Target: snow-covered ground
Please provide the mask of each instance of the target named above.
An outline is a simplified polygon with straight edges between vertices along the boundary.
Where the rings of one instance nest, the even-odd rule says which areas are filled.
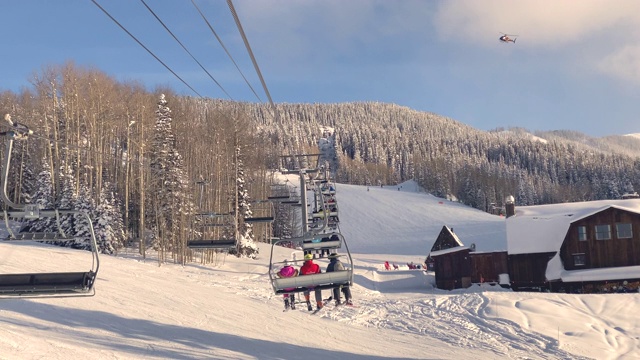
[[[576,295],[572,294],[516,293],[487,284],[450,292],[432,288],[433,276],[418,270],[384,271],[384,260],[400,264],[422,262],[444,224],[452,227],[465,244],[476,243],[478,247],[492,248],[505,243],[504,219],[417,192],[410,184],[385,188],[344,185],[339,184],[337,197],[340,208],[341,229],[349,245],[355,264],[354,307],[329,307],[312,316],[301,305],[299,310],[284,312],[282,298],[273,294],[267,275],[270,246],[260,243],[260,258],[255,260],[220,257],[215,264],[159,265],[152,256],[143,261],[133,250],[114,256],[102,256],[95,297],[46,299],[7,299],[0,301],[0,359],[140,359],[357,359],[636,359],[640,358],[639,294]],[[87,270],[91,259],[87,252],[30,244],[12,245],[0,241],[0,271],[10,273],[26,271]],[[290,257],[291,249],[276,248],[273,256],[278,259]]]

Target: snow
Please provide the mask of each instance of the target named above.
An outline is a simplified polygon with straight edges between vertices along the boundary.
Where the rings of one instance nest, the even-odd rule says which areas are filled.
[[[442,250],[434,251],[430,252],[430,255],[433,257],[442,255],[447,254],[454,253],[463,250],[469,249],[469,247],[463,246],[459,246],[455,247]]]
[[[337,196],[340,207],[340,225],[354,260],[354,307],[327,308],[312,316],[304,308],[283,313],[283,297],[274,295],[268,279],[269,245],[259,243],[260,253],[256,260],[219,256],[213,264],[159,264],[152,253],[144,260],[131,249],[114,256],[101,256],[95,297],[40,299],[5,299],[0,302],[0,359],[78,359],[82,358],[117,359],[340,359],[353,360],[378,359],[638,359],[640,355],[640,328],[637,315],[640,311],[640,293],[584,295],[516,292],[486,284],[448,292],[433,288],[433,274],[417,270],[384,270],[384,260],[402,265],[408,262],[422,263],[443,225],[451,226],[465,244],[475,243],[480,249],[501,246],[506,242],[504,219],[425,194],[392,187],[363,187],[339,184]],[[0,268],[1,272],[84,270],[92,264],[89,252],[23,242],[19,244],[0,242]],[[275,248],[275,259],[289,258],[292,249]]]
[[[550,280],[556,280],[560,279],[565,282],[601,281],[606,280],[620,280],[636,278],[640,279],[640,266],[631,266],[608,268],[598,268],[575,270],[564,270],[558,253],[549,261],[545,276]]]

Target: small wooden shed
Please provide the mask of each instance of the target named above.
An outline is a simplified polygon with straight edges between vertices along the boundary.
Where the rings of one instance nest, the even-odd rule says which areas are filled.
[[[435,278],[437,288],[447,290],[451,290],[459,288],[468,288],[471,284],[471,271],[470,248],[463,246],[458,246],[442,250],[430,252],[430,256],[434,261]]]

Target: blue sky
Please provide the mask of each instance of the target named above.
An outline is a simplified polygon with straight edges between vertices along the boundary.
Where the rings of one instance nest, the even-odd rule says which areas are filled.
[[[233,2],[274,102],[291,103],[329,103],[359,101],[387,102],[444,115],[484,131],[500,127],[522,127],[532,130],[577,130],[593,136],[640,133],[640,20],[640,1],[597,1],[593,0],[537,1],[461,0],[457,1],[313,0],[237,0]],[[47,1],[43,0],[3,1],[0,6],[3,15],[2,58],[0,69],[0,90],[18,90],[30,86],[29,78],[44,67],[72,60],[78,65],[97,68],[119,80],[141,80],[149,88],[168,85],[184,95],[196,95],[115,24],[90,0]],[[267,100],[225,0],[195,0],[261,99],[255,97],[190,0],[144,0],[231,97],[227,96],[170,35],[139,0],[95,0],[202,96],[256,102]],[[519,35],[515,44],[498,42],[500,31]]]

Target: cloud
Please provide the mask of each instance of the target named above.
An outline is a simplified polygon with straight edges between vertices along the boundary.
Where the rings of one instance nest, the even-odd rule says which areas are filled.
[[[604,73],[626,81],[640,83],[640,45],[634,46],[626,46],[606,57],[598,63],[598,69]]]
[[[522,0],[518,1],[490,0],[480,1],[463,0],[440,2],[434,17],[434,23],[440,39],[464,41],[487,47],[494,47],[501,32],[519,35],[517,47],[531,54],[542,55],[557,59],[565,58],[567,71],[574,72],[579,68],[586,71],[599,72],[615,78],[621,78],[640,85],[640,48],[636,44],[640,43],[640,1],[630,0],[610,1],[596,0],[552,1]]]
[[[270,1],[237,1],[236,7],[253,49],[260,61],[273,72],[292,73],[302,76],[312,69],[319,71],[336,62],[345,67],[352,63],[362,66],[378,60],[385,68],[393,64],[412,66],[417,63],[427,63],[437,47],[433,40],[460,45],[470,44],[495,50],[500,32],[519,35],[516,49],[534,55],[532,59],[543,57],[555,63],[554,68],[566,68],[565,72],[581,75],[586,71],[637,80],[637,75],[631,76],[640,60],[630,48],[640,42],[640,1],[632,0],[579,0],[548,1],[530,0],[509,1],[501,0],[466,0],[427,2],[416,0],[397,1],[371,0],[332,0],[318,1],[296,0],[274,0]]]
[[[570,1],[551,1],[523,0],[519,1],[489,0],[481,1],[463,0],[442,2],[436,12],[434,21],[439,34],[444,38],[455,37],[461,39],[486,42],[489,37],[492,42],[502,32],[517,34],[530,46],[545,47],[561,46],[569,43],[585,41],[601,31],[615,31],[640,22],[640,2],[633,0],[612,1],[592,0]]]

